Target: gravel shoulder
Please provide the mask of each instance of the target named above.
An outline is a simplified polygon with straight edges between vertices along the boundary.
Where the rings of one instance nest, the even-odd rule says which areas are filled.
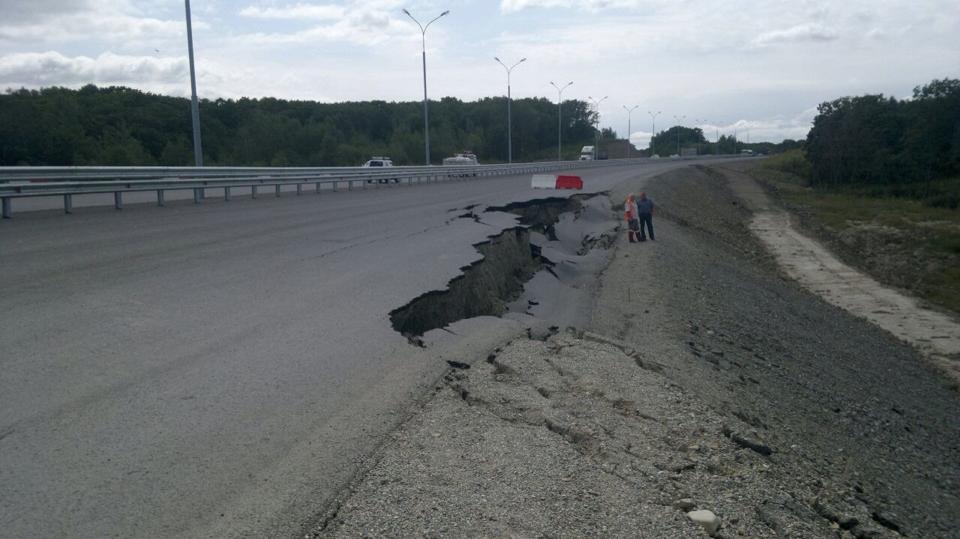
[[[612,260],[602,275],[592,318],[587,327],[550,332],[536,329],[481,356],[460,356],[421,411],[395,431],[369,470],[310,533],[320,536],[532,536],[699,537],[707,532],[685,514],[690,509],[708,509],[720,519],[719,537],[956,537],[955,517],[960,513],[960,399],[913,350],[883,331],[815,297],[779,273],[773,260],[748,229],[750,213],[719,176],[699,167],[667,173],[650,182],[626,181],[610,194],[615,203],[629,191],[646,190],[658,204],[657,241],[631,245],[619,237]]]

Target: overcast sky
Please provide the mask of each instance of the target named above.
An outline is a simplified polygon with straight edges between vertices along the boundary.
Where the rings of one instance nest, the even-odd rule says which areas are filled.
[[[657,119],[657,130],[675,124],[674,116],[685,116],[684,125],[703,127],[709,139],[736,130],[753,141],[804,138],[819,102],[846,95],[881,93],[906,98],[914,87],[935,78],[960,77],[960,8],[955,0],[809,0],[746,2],[739,0],[303,0],[192,0],[193,22],[200,97],[268,96],[326,101],[367,100],[421,100],[420,30],[400,10],[406,6],[423,23],[449,8],[450,14],[436,22],[427,33],[428,82],[430,97],[454,96],[466,100],[506,94],[506,75],[493,56],[510,64],[525,56],[528,60],[513,71],[513,97],[558,96],[548,82],[574,82],[563,98],[610,97],[600,105],[601,125],[627,132],[627,106],[639,105],[632,117],[632,140],[645,148],[652,125],[648,111],[663,111]],[[169,95],[189,95],[183,1],[171,0],[0,0],[0,88],[99,85],[124,85]]]

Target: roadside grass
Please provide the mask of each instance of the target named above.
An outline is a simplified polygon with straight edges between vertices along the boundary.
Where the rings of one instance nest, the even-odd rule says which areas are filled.
[[[802,176],[795,173],[804,171],[802,154],[791,155],[787,152],[759,163],[749,171],[753,176],[764,183],[782,204],[800,216],[802,225],[832,246],[846,262],[873,276],[881,282],[903,288],[930,302],[960,314],[960,211],[954,201],[960,198],[960,178],[941,180],[922,185],[902,186],[855,186],[810,188]]]

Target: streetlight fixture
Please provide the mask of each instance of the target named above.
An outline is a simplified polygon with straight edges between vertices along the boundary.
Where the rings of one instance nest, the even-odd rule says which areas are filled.
[[[185,13],[188,45],[188,49],[191,89],[191,109],[192,121],[193,143],[195,159],[195,164],[198,168],[203,166],[202,147],[198,103],[194,62],[190,0],[185,0]]]
[[[687,116],[683,115],[679,116],[674,115],[675,120],[678,122],[677,135],[677,152],[678,158],[681,154],[680,147],[680,127],[682,127],[683,122]]]
[[[600,127],[599,126],[599,104],[608,98],[608,96],[605,96],[597,100],[588,95],[588,99],[592,102],[594,106],[594,110],[596,111],[595,126],[595,135],[594,158],[599,158]]]
[[[493,58],[506,70],[507,76],[507,80],[508,100],[507,104],[508,128],[508,163],[512,163],[512,138],[511,133],[512,129],[511,112],[511,90],[510,77],[512,70],[520,64],[526,61],[526,57],[521,59],[510,67],[508,67],[497,57]]]
[[[629,108],[625,105],[621,105],[628,113],[628,123],[627,140],[628,144],[627,149],[627,158],[631,157],[632,151],[631,152],[632,145],[630,142],[631,133],[632,133],[631,117],[632,113],[639,105],[634,106]]]
[[[428,109],[427,86],[426,72],[425,49],[425,35],[427,30],[432,23],[444,16],[449,15],[449,10],[445,11],[433,19],[424,26],[406,9],[401,10],[420,27],[422,36],[422,57],[423,75],[424,97],[423,103],[424,113],[425,149],[425,165],[431,165],[430,158],[429,130]]]
[[[655,119],[658,115],[662,114],[662,111],[658,111],[654,113],[653,111],[648,111],[648,113],[651,117],[652,121],[651,135],[650,148],[650,157],[652,157],[654,148],[653,145],[653,139],[656,135],[655,126]]]
[[[562,125],[561,121],[562,115],[562,92],[574,82],[569,82],[561,88],[556,84],[550,80],[550,84],[558,90],[558,162],[561,161],[562,135]]]

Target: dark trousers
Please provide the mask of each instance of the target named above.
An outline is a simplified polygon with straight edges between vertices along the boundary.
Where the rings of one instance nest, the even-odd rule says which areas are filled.
[[[640,236],[641,240],[646,240],[646,231],[648,231],[651,240],[655,240],[653,227],[652,220],[652,214],[639,214],[640,230]]]

